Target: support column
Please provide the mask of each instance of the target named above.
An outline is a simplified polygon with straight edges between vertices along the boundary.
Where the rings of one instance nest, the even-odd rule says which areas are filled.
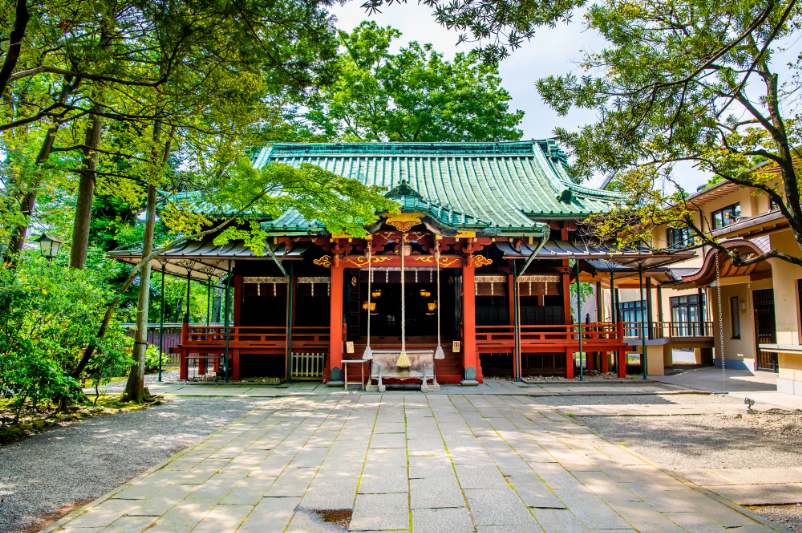
[[[597,280],[596,285],[596,297],[597,313],[596,322],[604,322],[602,299],[602,293],[601,282]]]
[[[650,340],[654,339],[654,327],[653,314],[652,295],[651,278],[647,277],[645,281],[646,281],[646,294],[647,320],[648,324],[647,328],[648,338]]]
[[[460,382],[464,386],[469,386],[478,385],[477,376],[477,357],[475,323],[475,291],[474,268],[474,260],[472,256],[467,258],[462,269],[462,287],[463,297],[462,301],[463,315],[463,329],[464,333],[463,344],[463,355],[464,379]]]
[[[343,385],[342,370],[343,332],[342,326],[344,322],[343,311],[343,289],[344,269],[340,264],[336,257],[331,269],[330,325],[329,360],[328,370],[329,372],[329,385]]]
[[[574,355],[573,348],[565,348],[566,366],[566,379],[574,379]],[[581,365],[581,359],[580,362]]]
[[[241,326],[241,315],[243,296],[243,275],[233,275],[234,287],[233,285],[234,293],[233,311],[234,309],[233,324],[235,328]]]
[[[697,336],[711,336],[713,335],[712,331],[710,332],[705,331],[705,310],[703,305],[704,301],[703,297],[704,293],[702,287],[698,287],[697,297],[698,299],[698,318],[699,326]]]
[[[564,305],[564,325],[572,325],[570,297],[570,284],[569,282],[570,274],[567,272],[563,274],[562,278]],[[568,260],[563,260],[563,266],[568,268]]]
[[[662,289],[662,285],[658,285],[656,289],[657,295],[657,312],[658,332],[657,336],[660,338],[664,337],[665,330],[663,326],[663,310]],[[669,337],[671,336],[669,332]]]

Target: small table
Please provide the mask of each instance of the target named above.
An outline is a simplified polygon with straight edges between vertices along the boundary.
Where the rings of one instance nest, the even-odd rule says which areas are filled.
[[[349,384],[358,384],[364,387],[364,363],[368,363],[370,361],[366,359],[344,360],[346,359],[342,360],[344,372],[344,385],[346,393]],[[361,376],[361,381],[359,382],[354,381],[348,382],[348,366],[352,363],[356,363],[360,364]]]

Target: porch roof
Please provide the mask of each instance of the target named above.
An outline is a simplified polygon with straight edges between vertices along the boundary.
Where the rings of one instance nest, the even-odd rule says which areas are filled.
[[[651,269],[686,260],[695,256],[691,253],[654,254],[647,248],[638,249],[632,248],[616,249],[590,246],[585,244],[566,241],[550,241],[546,242],[536,257],[538,259],[603,259],[609,262],[631,268],[637,268],[640,264],[645,269]],[[510,242],[496,242],[496,246],[504,253],[504,258],[513,259],[528,258],[537,249],[538,243],[528,244],[521,242],[519,249],[515,248]]]
[[[271,260],[270,254],[259,256],[251,249],[246,247],[242,241],[233,241],[225,245],[214,245],[212,236],[200,241],[188,241],[162,254],[151,262],[151,268],[156,271],[162,271],[172,276],[205,280],[226,276],[229,260],[251,260],[256,259]],[[311,242],[295,242],[289,250],[284,243],[266,243],[279,260],[284,259],[301,259],[303,252],[309,248]],[[142,249],[119,249],[108,252],[108,256],[125,263],[135,265],[142,259]]]

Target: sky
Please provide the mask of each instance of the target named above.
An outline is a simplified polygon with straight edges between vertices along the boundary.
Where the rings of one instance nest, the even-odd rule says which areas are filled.
[[[542,101],[535,87],[536,80],[551,75],[560,75],[573,71],[580,75],[582,69],[578,65],[583,50],[601,50],[604,46],[604,40],[595,32],[584,30],[581,16],[575,15],[572,23],[560,25],[553,29],[539,29],[533,40],[526,43],[499,64],[502,83],[512,97],[510,108],[524,111],[525,115],[521,125],[524,139],[540,139],[552,137],[555,127],[559,126],[571,130],[596,121],[594,110],[572,110],[565,116],[560,116]],[[372,19],[382,26],[391,26],[403,32],[402,37],[394,42],[394,51],[412,41],[431,44],[449,60],[460,51],[467,52],[474,46],[468,42],[456,47],[458,34],[457,30],[449,30],[441,26],[434,20],[432,10],[412,0],[383,7],[381,14],[368,15],[361,6],[362,0],[351,0],[342,5],[336,5],[332,12],[338,19],[337,26],[349,32],[363,20]],[[675,166],[675,179],[687,190],[695,190],[700,185],[707,182],[708,176],[688,165]],[[599,175],[583,184],[593,187],[600,186],[604,177]],[[785,63],[793,55],[789,53],[779,59]]]

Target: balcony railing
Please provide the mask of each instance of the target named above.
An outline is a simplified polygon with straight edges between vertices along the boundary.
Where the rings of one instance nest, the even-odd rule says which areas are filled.
[[[550,345],[559,346],[572,346],[579,343],[580,327],[583,342],[589,346],[608,345],[620,345],[623,338],[623,324],[597,323],[588,324],[556,325],[526,325],[520,326],[520,341],[522,347]],[[509,325],[493,326],[476,326],[476,342],[478,346],[495,346],[502,347],[515,346],[514,326]]]
[[[625,338],[642,338],[642,332],[646,332],[648,338],[654,339],[669,338],[708,337],[713,337],[713,321],[705,321],[701,322],[653,322],[649,323],[633,322],[623,322],[624,334]]]
[[[231,326],[229,330],[228,340],[230,348],[247,348],[251,347],[268,348],[285,348],[287,339],[287,327]],[[226,341],[225,326],[188,326],[182,342],[182,347],[192,349],[218,349],[225,347]],[[299,345],[304,347],[323,346],[328,347],[330,335],[328,327],[292,327],[292,341],[294,347]]]

